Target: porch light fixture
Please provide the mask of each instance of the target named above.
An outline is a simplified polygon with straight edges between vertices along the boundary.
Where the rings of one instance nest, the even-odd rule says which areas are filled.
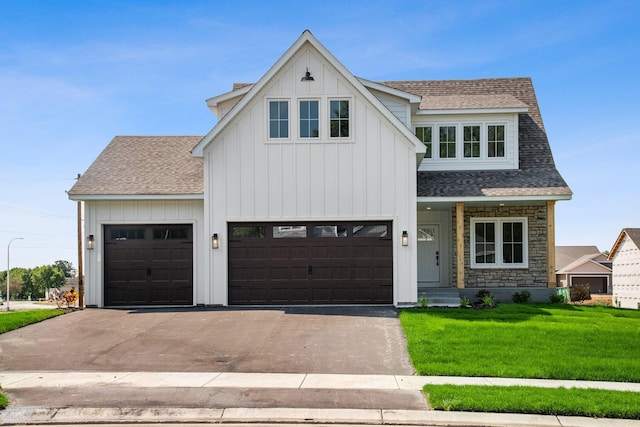
[[[305,75],[301,78],[301,81],[313,81],[315,80],[311,75],[307,67]]]
[[[92,234],[90,234],[87,239],[87,250],[93,250],[94,248],[94,241],[95,243],[94,235]]]
[[[212,249],[218,249],[219,247],[219,238],[217,233],[214,233],[212,236]]]
[[[408,246],[409,242],[408,237],[408,233],[405,229],[402,233],[402,239],[401,237],[402,246]]]

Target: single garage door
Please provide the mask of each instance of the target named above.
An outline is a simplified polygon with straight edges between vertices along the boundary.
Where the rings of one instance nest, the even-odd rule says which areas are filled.
[[[105,306],[192,305],[193,301],[193,242],[191,225],[111,225],[104,228],[104,251],[105,279],[104,290]]]
[[[311,223],[229,223],[229,305],[361,304],[393,304],[393,247],[391,222],[315,222]]]

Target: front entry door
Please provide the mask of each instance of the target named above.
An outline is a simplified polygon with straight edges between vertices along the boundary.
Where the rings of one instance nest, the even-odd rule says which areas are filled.
[[[417,237],[418,241],[418,250],[417,254],[418,258],[418,283],[420,287],[440,287],[440,266],[439,227],[436,223],[431,225],[419,225]]]

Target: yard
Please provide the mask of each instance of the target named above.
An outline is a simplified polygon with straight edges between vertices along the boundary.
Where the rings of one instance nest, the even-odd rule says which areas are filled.
[[[418,375],[471,376],[594,380],[607,381],[640,382],[640,360],[637,356],[640,345],[640,311],[602,307],[538,304],[501,304],[497,308],[484,310],[464,309],[419,309],[403,310],[399,316],[407,338],[409,354]],[[535,388],[485,387],[426,386],[425,391],[429,396],[431,405],[440,409],[497,412],[508,412],[518,408],[517,412],[595,416],[614,416],[639,419],[640,397],[638,393],[604,392],[597,390],[560,389],[552,391]],[[609,407],[602,405],[603,392],[608,396]]]

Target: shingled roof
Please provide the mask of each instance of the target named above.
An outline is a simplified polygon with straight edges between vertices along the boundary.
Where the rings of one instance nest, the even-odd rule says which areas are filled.
[[[434,98],[436,103],[439,97],[447,97],[449,104],[454,100],[461,105],[476,105],[481,99],[485,106],[490,101],[495,108],[519,107],[522,103],[528,107],[528,112],[519,114],[519,170],[463,171],[448,171],[418,172],[418,197],[470,197],[491,196],[500,197],[523,196],[533,196],[564,197],[573,194],[557,170],[551,152],[531,79],[527,78],[501,78],[493,79],[431,81],[392,81],[379,83],[398,90],[421,96],[421,107],[430,108],[430,98]],[[496,101],[505,105],[495,105]]]
[[[189,151],[203,138],[199,136],[116,136],[75,184],[68,193],[70,197],[80,199],[84,196],[163,195],[169,196],[188,195],[199,195],[203,193],[203,159],[193,157]]]

